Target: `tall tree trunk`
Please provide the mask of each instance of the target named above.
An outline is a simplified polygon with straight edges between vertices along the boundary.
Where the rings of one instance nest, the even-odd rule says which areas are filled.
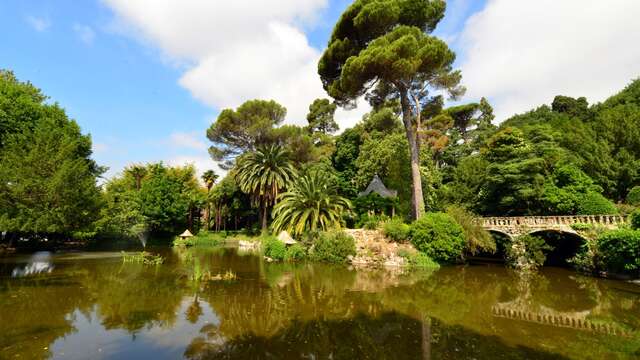
[[[421,323],[422,331],[421,330],[422,338],[422,360],[431,360],[431,345],[432,340],[431,327],[431,319],[423,314]]]
[[[188,227],[189,231],[193,232],[193,208],[189,207],[188,220]]]
[[[221,216],[220,215],[221,209],[221,205],[222,204],[218,203],[216,211],[216,231],[220,232],[220,220]]]
[[[419,218],[425,213],[425,208],[420,169],[420,155],[419,140],[417,134],[417,130],[414,126],[413,121],[413,116],[406,88],[400,91],[403,116],[403,123],[405,127],[406,135],[408,141],[410,153],[411,172],[412,180],[412,214],[415,220]]]
[[[266,201],[262,203],[262,230],[263,232],[267,230],[267,206]]]

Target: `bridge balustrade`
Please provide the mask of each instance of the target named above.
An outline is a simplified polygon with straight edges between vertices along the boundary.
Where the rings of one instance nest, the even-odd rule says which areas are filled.
[[[609,225],[618,225],[626,223],[626,217],[618,215],[578,215],[576,216],[533,216],[511,217],[492,217],[482,218],[482,224],[486,227],[518,227],[522,226],[535,227],[548,227],[578,224]]]

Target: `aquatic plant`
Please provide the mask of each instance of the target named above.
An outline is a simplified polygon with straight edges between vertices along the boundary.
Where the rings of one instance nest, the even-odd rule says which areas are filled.
[[[224,235],[217,233],[203,231],[192,237],[184,238],[176,237],[173,241],[173,247],[194,247],[215,246],[219,246],[224,242],[224,238],[226,234]]]
[[[397,254],[399,256],[405,259],[407,265],[411,268],[435,269],[439,269],[440,265],[435,261],[425,254],[417,251],[412,251],[405,249],[400,249]]]
[[[122,254],[123,262],[126,263],[141,263],[145,265],[159,265],[163,264],[165,259],[161,256],[156,254],[156,255],[152,254],[148,252],[144,251],[137,253],[125,253],[123,250]]]

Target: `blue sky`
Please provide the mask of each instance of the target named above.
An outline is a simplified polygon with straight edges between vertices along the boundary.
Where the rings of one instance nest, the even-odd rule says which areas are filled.
[[[215,165],[208,159],[205,132],[222,107],[232,107],[252,97],[275,98],[290,109],[289,122],[300,123],[304,109],[313,98],[321,95],[314,69],[317,58],[326,44],[334,23],[351,0],[264,0],[254,12],[217,1],[191,0],[158,3],[150,0],[5,0],[0,3],[0,68],[12,69],[21,80],[29,80],[62,106],[93,137],[96,161],[111,168],[108,177],[120,171],[125,165],[136,162],[163,161],[173,164],[192,162],[202,171]],[[582,12],[575,11],[577,0],[566,0],[567,6],[556,6],[554,14],[536,13],[541,1],[494,1],[450,0],[447,15],[436,31],[459,55],[458,65],[462,68],[470,95],[464,100],[474,100],[487,95],[501,117],[550,101],[555,94],[586,95],[597,101],[639,75],[640,52],[630,50],[585,62],[583,56],[613,46],[612,41],[624,34],[626,43],[631,43],[640,31],[631,16],[640,2],[619,0],[621,6]],[[607,78],[584,80],[585,73],[611,66],[623,68],[606,73]],[[360,111],[338,115],[343,127],[351,125],[367,110],[362,106]],[[595,22],[601,30],[599,43],[586,28]],[[558,47],[568,46],[567,54],[558,56]],[[264,43],[266,50],[256,54],[251,51]],[[574,35],[576,27],[586,31],[583,37]],[[536,49],[535,56],[525,56],[532,45]],[[238,4],[256,4],[251,0],[237,0]],[[253,71],[237,70],[249,64]],[[601,14],[594,21],[592,13]],[[542,28],[552,28],[547,34]]]

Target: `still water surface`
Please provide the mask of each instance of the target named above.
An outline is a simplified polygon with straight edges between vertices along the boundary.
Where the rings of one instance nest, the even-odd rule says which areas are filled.
[[[30,256],[0,257],[0,359],[218,359],[614,359],[640,359],[640,286],[622,282],[589,278],[561,269],[547,268],[538,276],[525,279],[499,266],[445,267],[435,272],[397,272],[350,269],[344,266],[267,264],[255,255],[222,248],[181,251],[159,249],[167,258],[167,263],[158,267],[123,263],[118,253],[80,253],[52,256],[52,267],[35,276],[12,277],[13,270],[25,270]],[[214,281],[193,281],[193,273],[211,272]],[[235,280],[215,280],[215,275],[225,273],[229,270],[236,274]]]

